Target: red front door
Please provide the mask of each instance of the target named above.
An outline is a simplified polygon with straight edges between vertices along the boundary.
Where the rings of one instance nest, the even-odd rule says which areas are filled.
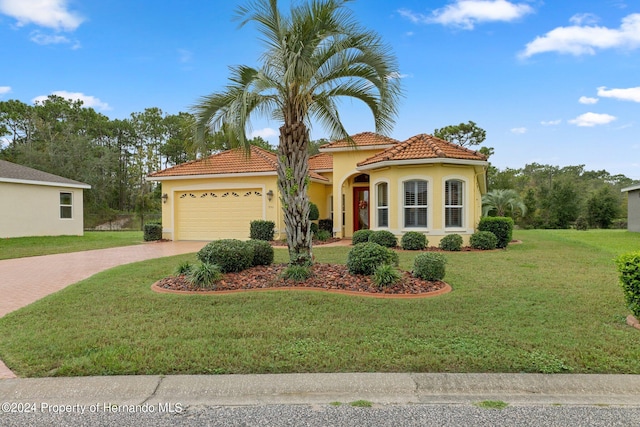
[[[354,205],[354,231],[370,228],[369,213],[369,206],[370,202],[369,191],[369,187],[355,187],[353,195]]]

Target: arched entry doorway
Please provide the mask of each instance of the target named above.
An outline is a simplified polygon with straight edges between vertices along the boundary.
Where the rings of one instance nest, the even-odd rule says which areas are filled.
[[[369,174],[361,174],[354,177],[353,182],[353,228],[353,232],[360,230],[370,228],[370,199]]]

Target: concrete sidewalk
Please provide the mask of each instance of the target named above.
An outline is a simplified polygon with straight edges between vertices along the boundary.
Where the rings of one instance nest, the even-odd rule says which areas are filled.
[[[317,405],[365,400],[378,404],[465,404],[497,399],[513,405],[618,405],[640,407],[640,376],[632,375],[459,374],[352,373],[348,374],[276,374],[254,375],[186,376],[134,376],[14,379],[0,381],[0,402],[57,405],[100,405],[100,410],[105,411],[105,406],[144,405],[171,407],[226,405],[312,404]]]

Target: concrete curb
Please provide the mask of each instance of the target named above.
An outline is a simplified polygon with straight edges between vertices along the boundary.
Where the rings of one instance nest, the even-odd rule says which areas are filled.
[[[324,404],[365,400],[378,404],[468,404],[485,400],[501,400],[513,405],[620,405],[640,407],[640,375],[488,374],[472,374],[348,373],[344,374],[283,374],[210,376],[204,375],[86,377],[11,379],[0,381],[0,402],[64,405],[178,405],[183,406],[215,405],[230,406],[284,404]]]

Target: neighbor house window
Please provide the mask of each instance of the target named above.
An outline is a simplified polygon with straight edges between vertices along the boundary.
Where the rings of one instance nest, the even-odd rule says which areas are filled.
[[[459,180],[447,180],[445,183],[445,227],[463,227],[463,182]]]
[[[72,219],[72,193],[64,192],[60,192],[60,219]]]
[[[413,180],[404,182],[404,227],[414,227],[427,228],[427,211],[428,189],[428,182],[421,180]]]
[[[377,227],[389,227],[388,197],[388,183],[381,183],[377,185]]]

